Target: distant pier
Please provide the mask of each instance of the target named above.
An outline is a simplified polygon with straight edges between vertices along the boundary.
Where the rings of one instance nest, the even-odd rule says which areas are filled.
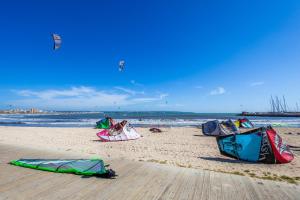
[[[242,112],[242,113],[238,115],[241,116],[255,116],[272,117],[300,117],[300,112]]]

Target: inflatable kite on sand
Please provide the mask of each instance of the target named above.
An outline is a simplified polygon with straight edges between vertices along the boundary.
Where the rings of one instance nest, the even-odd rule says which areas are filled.
[[[98,133],[97,134],[101,141],[105,142],[114,141],[120,141],[133,140],[137,139],[141,137],[136,131],[133,127],[131,127],[127,121],[124,121],[115,125],[110,129],[108,130],[104,130]]]
[[[107,169],[106,168],[102,159],[76,159],[72,160],[66,159],[67,160],[45,159],[20,159],[18,160],[14,160],[9,163],[11,164],[23,167],[41,170],[46,171],[62,173],[72,173],[80,175],[93,176],[110,177],[115,176],[115,172],[113,170]]]
[[[231,120],[224,121],[220,123],[218,120],[213,120],[215,121],[210,121],[203,124],[202,125],[202,131],[204,135],[211,136],[216,136],[232,134],[239,134],[239,131],[235,125]]]
[[[255,129],[244,133],[238,134],[234,134],[222,136],[217,137],[217,141],[219,149],[222,155],[234,158],[241,160],[253,162],[257,162],[273,164],[278,163],[287,163],[293,160],[294,156],[289,147],[289,146],[284,143],[281,138],[271,126]]]
[[[242,118],[244,119],[239,119],[234,122],[237,127],[240,128],[254,128],[254,126],[252,122],[248,119],[246,118]]]
[[[114,122],[112,118],[108,117],[105,118],[97,122],[96,123],[96,128],[99,129],[110,129],[113,125],[114,127]]]

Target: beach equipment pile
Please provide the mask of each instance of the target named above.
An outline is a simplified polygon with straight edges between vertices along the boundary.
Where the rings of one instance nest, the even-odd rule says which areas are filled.
[[[239,119],[234,122],[230,120],[220,122],[217,120],[207,122],[202,125],[202,131],[204,135],[211,136],[216,136],[218,147],[221,154],[228,157],[235,158],[241,160],[253,162],[269,163],[273,164],[278,163],[286,163],[291,162],[294,158],[294,156],[288,145],[285,144],[282,139],[279,135],[271,126],[258,128],[242,133],[239,130],[239,128],[252,128],[255,126],[248,119],[244,118],[245,119]]]

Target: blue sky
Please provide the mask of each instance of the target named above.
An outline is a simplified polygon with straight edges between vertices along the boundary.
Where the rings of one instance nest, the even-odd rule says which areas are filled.
[[[240,112],[241,110],[258,111],[269,110],[269,95],[285,95],[291,109],[295,109],[295,103],[300,104],[300,1],[295,1],[155,1],[112,1],[75,0],[71,1],[12,1],[1,4],[0,11],[1,40],[0,59],[1,78],[0,83],[0,108],[4,109],[10,106],[26,108],[33,107],[55,110],[168,110],[206,112]],[[53,52],[51,33],[59,33],[62,38],[62,48]],[[118,62],[121,58],[127,62],[124,72],[118,72]]]

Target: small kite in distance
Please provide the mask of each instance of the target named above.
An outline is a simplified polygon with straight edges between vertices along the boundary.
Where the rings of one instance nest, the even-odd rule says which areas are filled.
[[[61,36],[57,34],[52,34],[52,36],[54,43],[53,49],[56,50],[60,48],[61,47],[62,39],[61,41]]]
[[[125,65],[125,61],[124,60],[120,60],[119,63],[119,70],[120,72],[124,70]]]

